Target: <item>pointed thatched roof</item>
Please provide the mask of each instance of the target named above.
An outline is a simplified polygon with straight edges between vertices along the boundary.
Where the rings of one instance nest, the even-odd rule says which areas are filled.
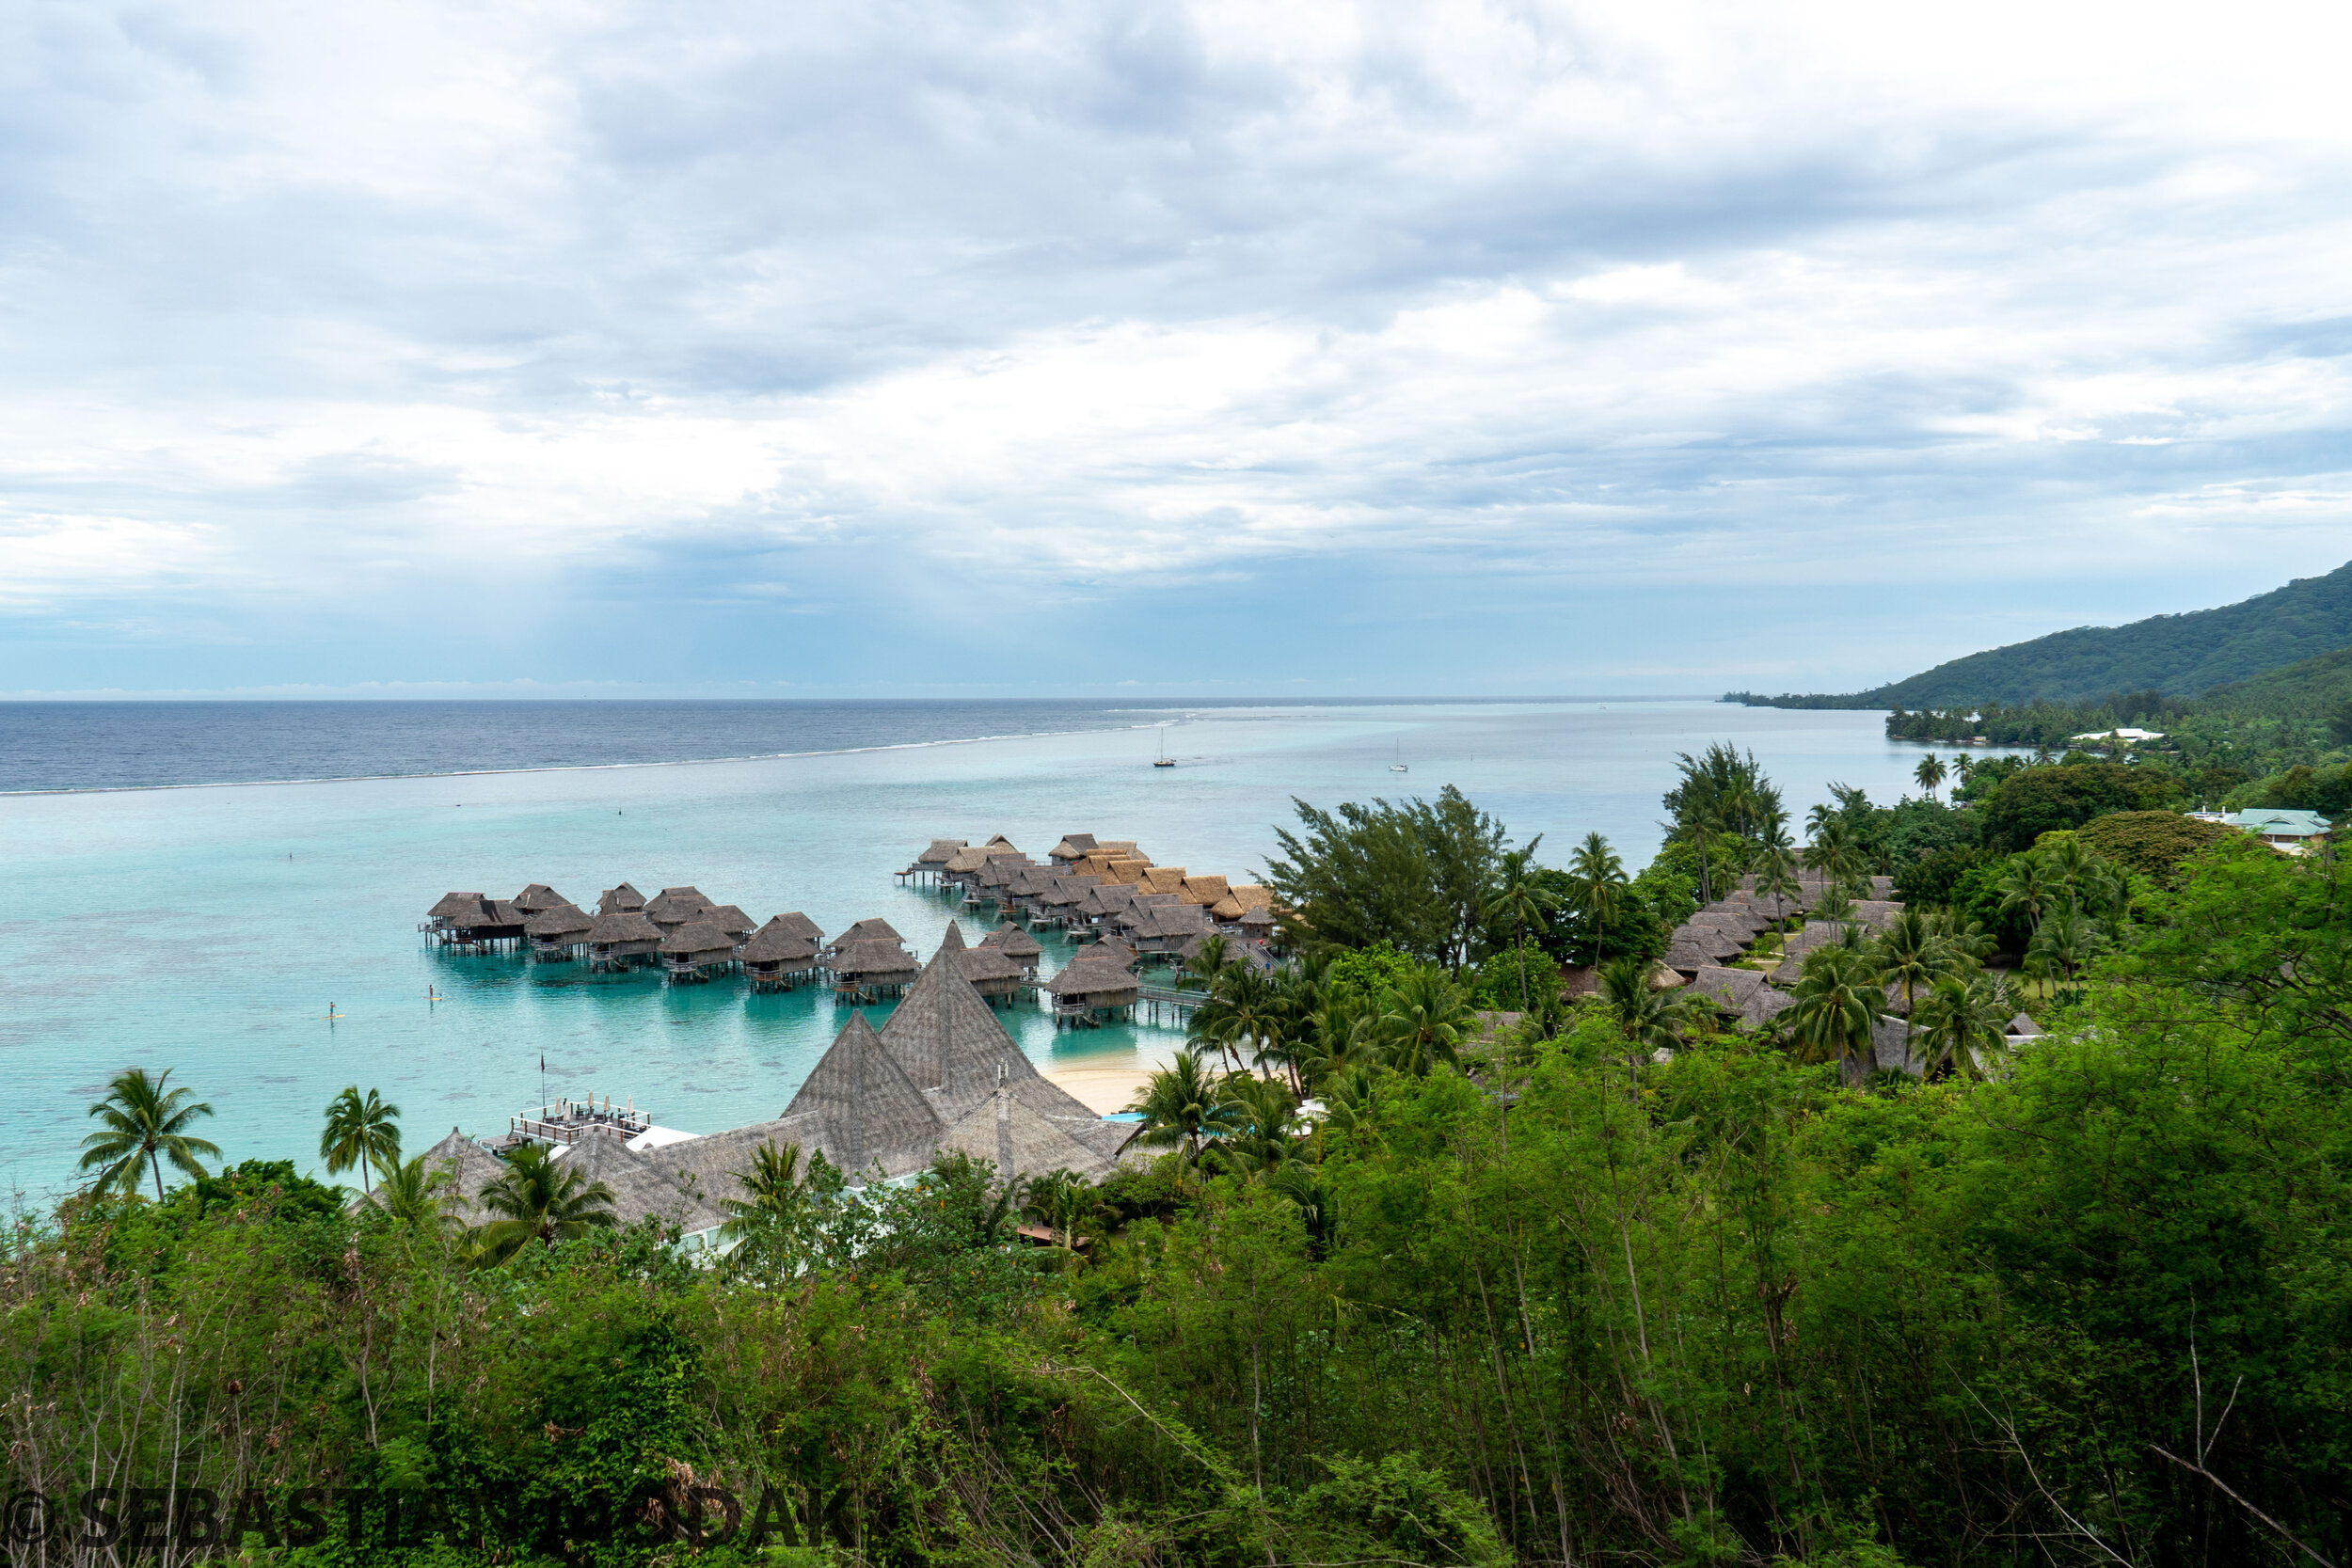
[[[607,890],[599,897],[597,912],[604,914],[642,911],[645,903],[644,896],[626,881],[615,888]]]
[[[485,901],[485,895],[478,892],[451,892],[444,895],[427,912],[427,919],[437,920],[451,919],[475,913]]]
[[[884,940],[894,943],[903,943],[904,939],[887,921],[877,917],[858,921],[837,939],[843,943],[861,941]]]
[[[739,951],[738,957],[746,964],[802,964],[813,962],[817,955],[816,941],[787,926],[786,917],[778,916],[759,929]]]
[[[611,945],[638,942],[659,942],[664,935],[660,927],[640,911],[625,911],[598,915],[585,939],[594,945]]]
[[[451,1211],[462,1218],[476,1219],[480,1193],[504,1174],[504,1164],[453,1126],[450,1134],[423,1152],[427,1172],[438,1170],[447,1174],[449,1183],[441,1190]]]
[[[525,926],[526,935],[542,940],[564,937],[584,941],[596,920],[568,902],[534,913]]]
[[[2044,1032],[2037,1022],[2021,1011],[2007,1024],[2005,1034],[2013,1038],[2023,1038],[2037,1037]]]
[[[1003,949],[983,945],[955,950],[949,955],[966,980],[976,985],[999,985],[1025,980],[1027,974],[1026,965]]]
[[[658,951],[665,958],[701,963],[720,961],[733,957],[738,942],[734,937],[707,921],[696,920],[680,926],[663,940]]]
[[[956,852],[941,868],[946,873],[960,875],[978,872],[988,865],[991,858],[985,847],[968,847]]]
[[[532,915],[570,902],[544,883],[532,883],[516,895],[511,902],[517,909]]]
[[[968,845],[966,840],[934,839],[927,848],[916,858],[915,864],[921,866],[943,866]]]
[[[788,911],[775,917],[769,923],[769,927],[779,927],[819,945],[823,943],[823,933],[816,924],[803,913],[797,911]]]
[[[1669,937],[1670,945],[1688,945],[1713,958],[1719,958],[1738,957],[1743,950],[1743,943],[1712,927],[1699,927],[1686,924],[1674,928]]]
[[[1131,943],[1117,936],[1104,936],[1078,956],[1091,961],[1104,961],[1131,969],[1137,960],[1138,952]]]
[[[1095,1006],[1120,1006],[1136,1000],[1139,992],[1139,982],[1134,974],[1120,964],[1095,956],[1092,951],[1084,951],[1062,971],[1044,983],[1043,990],[1059,999],[1083,1000]]]
[[[1013,923],[1006,922],[983,938],[980,946],[999,949],[1011,957],[1025,961],[1041,956],[1042,948],[1033,936]]]
[[[966,945],[960,921],[952,919],[946,932],[939,952],[961,952],[965,950]]]
[[[829,966],[836,976],[893,983],[917,973],[917,964],[897,941],[880,938],[852,941],[845,940],[834,946]]]
[[[1270,931],[1276,923],[1276,915],[1271,907],[1266,905],[1252,905],[1245,909],[1237,923],[1247,931],[1261,929]]]
[[[488,931],[520,930],[529,917],[508,901],[485,898],[465,914],[450,917],[447,924],[457,930]]]
[[[1143,870],[1141,883],[1153,893],[1180,894],[1186,879],[1185,868],[1179,866],[1153,866]]]
[[[1683,942],[1676,942],[1671,943],[1661,961],[1668,968],[1688,979],[1703,969],[1716,967],[1713,956]]]
[[[915,1085],[933,1095],[944,1117],[958,1114],[993,1088],[999,1064],[1014,1078],[1035,1078],[1035,1069],[1009,1035],[996,1013],[964,977],[953,955],[943,951],[927,965],[881,1030],[881,1037]]]
[[[697,919],[714,926],[739,940],[749,936],[756,927],[756,924],[739,907],[723,904],[706,911]]]
[[[711,902],[694,887],[664,888],[661,893],[646,902],[644,911],[651,920],[665,926],[682,924],[688,919],[712,907]]]
[[[1000,833],[991,836],[984,847],[993,850],[1013,848],[1011,842],[1006,835]]]
[[[593,1133],[571,1145],[562,1156],[563,1166],[579,1172],[587,1180],[603,1182],[613,1192],[612,1212],[618,1224],[628,1227],[649,1217],[659,1218],[673,1235],[711,1228],[723,1223],[723,1215],[685,1192],[646,1156],[628,1148],[619,1137]]]
[[[1185,878],[1178,892],[1185,902],[1205,907],[1212,907],[1230,895],[1228,879],[1220,875],[1203,875]]]
[[[831,1161],[848,1170],[861,1172],[879,1160],[888,1169],[894,1157],[918,1149],[927,1152],[945,1127],[939,1114],[904,1069],[902,1063],[859,1010],[855,1012],[785,1111],[784,1122],[803,1121],[820,1130],[820,1142]]]
[[[1050,859],[1066,862],[1081,860],[1097,847],[1095,836],[1086,833],[1073,833],[1065,835],[1049,852]]]

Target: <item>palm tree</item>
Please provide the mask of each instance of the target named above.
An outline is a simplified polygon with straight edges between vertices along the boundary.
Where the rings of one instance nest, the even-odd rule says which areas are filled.
[[[1232,962],[1229,942],[1222,934],[1213,934],[1203,939],[1191,957],[1183,961],[1179,978],[1180,989],[1213,989]]]
[[[1846,822],[1836,815],[1824,813],[1814,829],[1813,841],[1804,854],[1806,867],[1820,871],[1830,885],[1839,888],[1851,888],[1858,884],[1862,870],[1862,851]]]
[[[1600,972],[1598,992],[1629,1044],[1628,1060],[1629,1079],[1638,1094],[1640,1060],[1659,1050],[1678,1047],[1695,1013],[1688,998],[1661,990],[1651,983],[1652,963],[1629,956],[1611,960]]]
[[[1317,1008],[1303,1019],[1304,1034],[1295,1058],[1303,1090],[1319,1093],[1324,1084],[1357,1068],[1377,1065],[1382,1055],[1380,1035],[1381,1016],[1377,1006],[1344,995],[1325,995]]]
[[[1920,911],[1905,910],[1877,940],[1874,945],[1882,988],[1900,987],[1906,1017],[1912,1011],[1917,988],[1932,984],[1954,967],[1953,956],[1940,937],[1931,922]]]
[[[2069,902],[2051,911],[2037,927],[2027,952],[2027,967],[2042,976],[2061,976],[2071,991],[2078,975],[2106,942],[2076,904]]]
[[[1697,854],[1701,905],[1712,903],[1709,847],[1713,836],[1731,832],[1731,824],[1726,813],[1726,803],[1720,792],[1705,780],[1692,780],[1687,787],[1685,802],[1676,827],[1690,836]]]
[[[1794,859],[1786,841],[1785,830],[1780,830],[1760,847],[1756,862],[1756,894],[1772,898],[1775,927],[1785,932],[1784,900],[1796,898],[1803,890],[1795,873]]]
[[[399,1164],[400,1136],[397,1125],[399,1106],[384,1101],[373,1087],[363,1097],[354,1084],[339,1093],[328,1106],[318,1149],[331,1176],[357,1165],[362,1170],[364,1194],[372,1189],[372,1173],[375,1168],[391,1169]]]
[[[384,1189],[373,1196],[379,1210],[397,1223],[420,1227],[437,1227],[446,1217],[442,1193],[451,1180],[446,1168],[426,1169],[426,1156],[420,1154],[401,1164],[388,1165],[383,1169]]]
[[[197,1156],[222,1157],[217,1146],[187,1132],[197,1119],[215,1114],[209,1102],[188,1103],[192,1091],[184,1087],[167,1089],[170,1068],[151,1077],[144,1069],[126,1069],[110,1080],[105,1098],[88,1107],[88,1116],[101,1119],[102,1130],[85,1137],[79,1169],[101,1167],[92,1188],[98,1193],[135,1191],[141,1165],[152,1170],[158,1202],[165,1196],[160,1166],[167,1162],[183,1173],[199,1179],[206,1174]]]
[[[1194,1012],[1187,1030],[1194,1042],[1214,1045],[1238,1067],[1247,1052],[1259,1061],[1280,1053],[1279,1044],[1288,1019],[1287,1000],[1263,972],[1248,963],[1230,965],[1218,977],[1209,997]]]
[[[1569,868],[1580,913],[1592,925],[1594,931],[1593,964],[1600,963],[1602,935],[1608,923],[1618,913],[1629,881],[1621,861],[1601,833],[1591,831],[1572,856]]]
[[[1291,1132],[1296,1103],[1284,1084],[1244,1074],[1230,1075],[1223,1084],[1224,1104],[1233,1112],[1237,1127],[1220,1145],[1220,1154],[1230,1154],[1246,1176],[1261,1176],[1281,1165],[1293,1153]]]
[[[1806,957],[1801,979],[1793,990],[1794,1005],[1788,1009],[1787,1028],[1799,1041],[1818,1053],[1840,1061],[1848,1085],[1858,1086],[1868,1070],[1863,1064],[1871,1049],[1872,1025],[1886,1005],[1883,990],[1870,982],[1867,959],[1856,951],[1838,945],[1820,947]]]
[[[1458,1045],[1477,1035],[1478,1020],[1464,990],[1435,966],[1423,966],[1406,978],[1391,994],[1389,1006],[1381,1021],[1388,1060],[1399,1070],[1415,1077],[1425,1075],[1440,1062],[1454,1062]]]
[[[1927,1071],[1932,1075],[1943,1069],[1967,1080],[1981,1076],[1976,1052],[1979,1046],[2003,1047],[2008,1022],[2016,1012],[2015,998],[2000,976],[1979,974],[1964,980],[1948,974],[1936,981],[1932,992],[1917,1006],[1915,1022],[1930,1054]]]
[[[1126,1142],[1156,1147],[1184,1146],[1192,1164],[1199,1161],[1203,1140],[1231,1131],[1236,1118],[1224,1102],[1217,1084],[1204,1069],[1195,1050],[1180,1052],[1168,1067],[1153,1073],[1128,1111],[1141,1115],[1141,1123]]]
[[[1022,1185],[1022,1214],[1044,1226],[1057,1244],[1074,1251],[1075,1225],[1094,1207],[1093,1189],[1082,1175],[1067,1168],[1058,1168],[1028,1178]]]
[[[614,1227],[613,1194],[606,1182],[587,1180],[580,1172],[557,1162],[546,1146],[526,1143],[507,1157],[505,1171],[481,1193],[479,1200],[484,1210],[500,1216],[475,1231],[485,1261],[503,1262],[534,1240],[546,1245],[584,1236],[593,1229]]]
[[[1975,760],[1963,752],[1954,759],[1953,769],[1958,781],[1957,787],[1964,788],[1975,767]]]
[[[1947,776],[1947,768],[1943,761],[1931,752],[1920,762],[1915,771],[1915,778],[1931,800]]]
[[[2002,913],[2023,912],[2030,928],[2038,929],[2045,911],[2056,901],[2057,890],[2046,861],[2040,854],[2027,854],[2017,858],[1997,887],[2001,896],[1999,909]]]
[[[790,1144],[762,1144],[754,1149],[750,1165],[735,1173],[746,1196],[722,1198],[717,1207],[728,1217],[721,1228],[721,1240],[735,1243],[726,1260],[731,1270],[739,1273],[763,1268],[786,1270],[795,1262],[808,1217],[811,1190],[808,1179],[815,1171],[803,1172],[801,1147]]]
[[[1510,851],[1501,857],[1495,880],[1486,899],[1484,913],[1487,921],[1504,923],[1514,928],[1522,994],[1522,1012],[1529,1009],[1525,951],[1527,928],[1532,925],[1542,926],[1559,901],[1537,878],[1533,863],[1534,850],[1541,838],[1540,833],[1522,849]]]

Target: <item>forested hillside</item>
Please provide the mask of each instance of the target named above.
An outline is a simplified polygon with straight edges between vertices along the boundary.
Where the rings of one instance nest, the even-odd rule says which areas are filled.
[[[2072,703],[2151,689],[2170,695],[2192,695],[2257,677],[2352,645],[2352,562],[2322,577],[2301,579],[2243,602],[2206,610],[2153,617],[2116,627],[2079,627],[1947,661],[1924,673],[1868,690],[1839,696],[1761,698],[1736,692],[1733,699],[1772,705],[1873,708],[1920,708],[1991,702],[2014,705],[2036,699]]]

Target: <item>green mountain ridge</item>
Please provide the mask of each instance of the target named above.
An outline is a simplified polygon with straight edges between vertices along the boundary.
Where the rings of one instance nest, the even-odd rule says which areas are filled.
[[[2262,702],[2308,701],[2302,688],[2314,679],[2331,687],[2329,657],[2346,659],[2342,672],[2352,672],[2352,562],[2324,576],[2300,579],[2236,604],[2185,613],[2156,616],[2113,627],[2082,626],[1956,658],[1905,679],[1848,696],[1783,697],[1772,705],[1937,708],[1981,703],[2082,702],[2122,691],[2154,690],[2177,697],[2211,693],[2246,711]]]

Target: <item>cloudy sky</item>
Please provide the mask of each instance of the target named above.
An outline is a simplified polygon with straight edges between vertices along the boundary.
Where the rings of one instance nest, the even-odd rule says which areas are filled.
[[[2345,11],[2318,5],[1588,5],[514,0],[360,6],[23,3],[0,8],[0,692],[859,692],[1536,693],[1850,689],[2049,629],[2226,602],[2352,558],[2352,118],[2343,111]]]

